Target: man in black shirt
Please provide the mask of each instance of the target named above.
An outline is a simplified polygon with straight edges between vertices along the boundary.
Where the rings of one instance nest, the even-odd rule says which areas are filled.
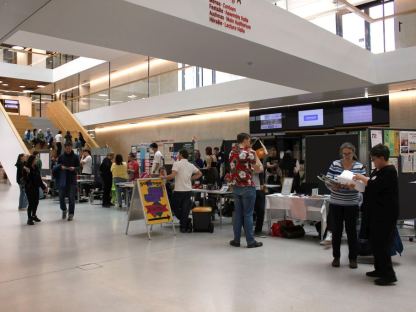
[[[364,195],[363,211],[367,214],[367,224],[369,231],[369,236],[374,258],[374,264],[375,270],[366,274],[370,277],[377,277],[374,284],[382,286],[394,284],[397,280],[396,275],[393,269],[391,257],[391,249],[399,213],[398,179],[396,168],[388,163],[390,153],[388,147],[378,144],[371,149],[370,156],[376,168],[372,173],[369,178],[361,175],[356,175],[354,179],[362,181],[367,186]]]
[[[75,154],[72,149],[72,143],[68,142],[64,146],[64,153],[60,156],[59,156],[57,164],[54,169],[54,173],[57,181],[57,185],[59,189],[59,193],[60,207],[62,211],[62,219],[66,219],[67,213],[67,209],[66,205],[65,198],[68,197],[69,203],[69,210],[68,221],[72,221],[74,216],[75,204],[75,198],[77,190],[77,172],[80,166],[80,161],[78,155]]]
[[[101,164],[99,169],[103,184],[103,199],[102,206],[107,208],[112,206],[111,205],[111,200],[112,178],[112,173],[111,171],[112,161],[114,157],[114,153],[109,153],[106,158],[104,158]]]

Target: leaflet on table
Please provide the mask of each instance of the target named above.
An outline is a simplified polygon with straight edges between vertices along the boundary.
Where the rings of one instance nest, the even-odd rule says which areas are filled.
[[[342,175],[337,176],[335,179],[337,182],[343,185],[350,185],[348,184],[354,185],[354,189],[358,191],[359,192],[364,192],[365,190],[365,186],[363,182],[354,180],[353,177],[354,177],[354,173],[348,170],[344,170],[341,174]]]

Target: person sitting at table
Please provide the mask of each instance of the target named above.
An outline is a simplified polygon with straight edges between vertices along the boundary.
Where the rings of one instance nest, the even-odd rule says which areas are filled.
[[[127,166],[125,162],[123,162],[123,158],[121,154],[117,154],[115,157],[115,162],[112,164],[111,169],[112,176],[116,191],[117,196],[118,206],[120,208],[122,208],[122,193],[124,193],[124,197],[126,197],[126,193],[124,188],[119,187],[118,183],[120,183],[127,182],[128,178],[127,170]]]
[[[392,265],[391,254],[391,247],[393,243],[394,235],[399,213],[398,178],[396,169],[393,165],[389,165],[389,159],[390,153],[389,148],[382,144],[378,144],[371,149],[370,155],[376,169],[367,177],[361,174],[356,174],[354,179],[363,182],[366,186],[364,196],[363,211],[367,216],[367,225],[369,229],[369,237],[374,257],[374,271],[365,273],[370,277],[376,277],[375,284],[381,286],[390,285],[398,281]]]
[[[359,210],[360,194],[355,190],[353,185],[344,185],[332,183],[334,184],[326,184],[331,193],[329,203],[328,229],[332,230],[332,240],[333,256],[332,267],[340,267],[340,249],[344,223],[347,234],[349,250],[349,265],[351,269],[356,269],[357,265],[358,245],[357,232],[356,228]],[[348,142],[341,145],[339,150],[341,159],[333,161],[327,173],[327,177],[333,180],[340,175],[344,170],[348,170],[356,174],[366,175],[366,171],[364,165],[357,161],[356,150],[354,145]]]
[[[192,207],[192,203],[191,199],[192,193],[192,181],[201,177],[202,175],[201,171],[193,164],[188,161],[189,154],[187,150],[183,149],[179,152],[178,160],[173,165],[171,175],[166,175],[166,172],[162,172],[163,176],[162,177],[169,181],[174,179],[175,181],[174,191],[172,196],[173,208],[175,215],[180,221],[180,229],[181,233],[191,233],[192,231],[189,220],[189,214]]]

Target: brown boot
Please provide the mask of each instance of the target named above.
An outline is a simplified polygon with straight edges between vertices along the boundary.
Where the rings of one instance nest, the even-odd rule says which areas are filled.
[[[358,267],[357,260],[355,259],[350,259],[349,262],[349,267],[352,269],[357,269]]]
[[[338,258],[334,258],[332,262],[332,267],[340,267],[340,259]]]

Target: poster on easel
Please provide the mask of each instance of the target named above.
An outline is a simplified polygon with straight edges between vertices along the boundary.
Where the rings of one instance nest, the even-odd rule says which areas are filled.
[[[173,216],[170,205],[165,184],[163,180],[159,178],[148,178],[144,179],[138,179],[134,184],[131,202],[128,213],[128,219],[126,231],[126,236],[128,233],[129,223],[132,221],[140,220],[144,219],[146,226],[149,239],[151,239],[152,226],[158,224],[171,223],[172,225],[174,234],[176,235],[173,220]]]

